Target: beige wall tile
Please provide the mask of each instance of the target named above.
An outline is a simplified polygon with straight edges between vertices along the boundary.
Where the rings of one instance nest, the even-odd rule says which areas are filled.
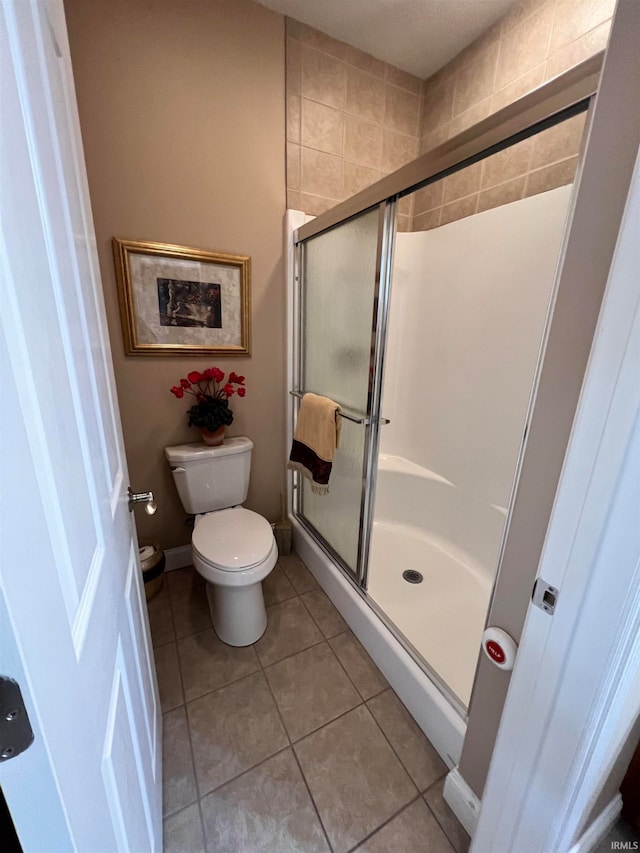
[[[505,87],[493,94],[491,102],[491,113],[496,112],[532,91],[543,83],[545,79],[545,63],[543,62],[534,67]]]
[[[562,161],[532,172],[528,176],[527,182],[524,195],[526,197],[550,190],[573,182],[578,160],[577,156],[566,160]]]
[[[286,148],[286,166],[287,188],[293,190],[300,190],[301,160],[301,154],[300,145],[288,142]]]
[[[428,133],[420,139],[419,149],[419,153],[422,154],[443,143],[450,137],[450,123],[445,123],[430,133]]]
[[[307,214],[315,216],[319,215],[337,204],[341,199],[332,199],[320,197],[305,193],[301,193],[301,209]]]
[[[302,95],[330,106],[343,108],[345,99],[345,63],[303,43],[302,48]]]
[[[380,122],[384,113],[385,101],[385,82],[378,77],[350,65],[346,65],[346,97],[345,108],[347,112],[370,120]]]
[[[383,134],[382,127],[355,116],[345,115],[345,124],[344,158],[349,160],[379,168],[382,156]]]
[[[361,69],[384,79],[386,78],[388,69],[388,64],[354,47],[348,45],[345,60],[349,63]]]
[[[300,142],[301,116],[301,100],[298,94],[287,93],[286,108],[287,134],[287,140],[298,143]]]
[[[423,92],[421,137],[431,132],[440,125],[447,122],[452,118],[453,110],[453,102],[455,86],[455,77],[453,73],[446,69],[434,75],[426,82]]]
[[[420,95],[422,90],[422,80],[417,77],[391,65],[387,66],[387,81],[407,90],[415,94]]]
[[[586,118],[585,114],[581,114],[561,123],[538,134],[534,138],[534,144],[530,166],[532,170],[539,168],[575,155],[579,152]]]
[[[321,31],[304,24],[300,24],[302,42],[337,58],[344,60],[346,56],[348,46],[343,42],[337,40]]]
[[[478,197],[478,193],[448,204],[441,208],[441,212],[440,225],[444,225],[449,223],[471,215],[475,213]]]
[[[449,125],[449,136],[450,138],[465,130],[490,115],[492,111],[491,104],[492,98],[488,97],[473,106],[469,109],[454,118]]]
[[[495,87],[498,91],[547,58],[549,42],[553,21],[554,6],[550,5],[543,5],[538,12],[531,15],[513,27],[505,30],[501,39]]]
[[[523,196],[526,180],[526,175],[517,178],[490,189],[484,190],[480,193],[478,201],[477,212],[481,212],[493,208],[521,199]]]
[[[302,29],[304,25],[300,22],[295,19],[290,17],[285,17],[285,28],[286,34],[289,38],[300,40],[302,35]]]
[[[499,40],[495,36],[489,41],[481,44],[468,54],[458,68],[455,80],[453,115],[458,115],[493,93],[499,49]]]
[[[578,64],[606,47],[612,22],[608,20],[552,55],[547,61],[545,71],[545,79],[549,80]]]
[[[444,188],[443,191],[443,203],[445,204],[472,194],[478,191],[481,186],[483,163],[479,162],[461,170],[443,179]]]
[[[398,232],[409,232],[412,230],[411,225],[412,223],[410,215],[402,215],[398,214],[396,218],[396,227]]]
[[[543,6],[555,5],[556,0],[522,0],[522,2],[517,3],[502,20],[502,24],[501,28],[503,33],[514,26],[521,23],[530,16],[540,11]]]
[[[441,216],[442,208],[438,208],[430,211],[414,215],[412,222],[412,231],[425,231],[437,227],[441,224]]]
[[[311,149],[303,147],[301,151],[301,191],[308,194],[319,195],[335,199],[341,198],[342,190],[342,160],[338,157]]]
[[[444,180],[439,180],[434,183],[422,188],[414,193],[414,214],[430,211],[442,204],[444,184]]]
[[[343,166],[343,196],[348,197],[366,188],[380,179],[381,173],[376,169],[356,163],[345,160]]]
[[[295,210],[302,210],[301,197],[300,192],[287,190],[287,208]]]
[[[556,7],[553,29],[550,45],[550,54],[552,55],[562,48],[579,38],[611,17],[615,6],[615,0],[558,0]]]
[[[341,111],[302,97],[301,136],[302,145],[333,154],[342,155],[344,128],[344,117]]]
[[[394,85],[387,84],[386,91],[386,101],[384,117],[384,125],[393,130],[409,135],[416,136],[418,131],[418,125],[420,114],[420,97]]]
[[[288,91],[300,94],[301,90],[302,70],[302,45],[289,37],[286,41],[286,87]]]
[[[534,138],[529,138],[486,159],[484,163],[482,182],[482,188],[486,189],[505,182],[528,172],[531,155],[534,143]]]
[[[397,213],[400,215],[404,215],[411,216],[413,209],[413,193],[400,199],[397,204]]]
[[[383,146],[381,166],[383,172],[389,173],[416,158],[417,154],[417,138],[401,135],[385,129],[383,137]]]

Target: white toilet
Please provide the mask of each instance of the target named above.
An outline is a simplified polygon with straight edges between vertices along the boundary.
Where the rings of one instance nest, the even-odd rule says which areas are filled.
[[[184,509],[195,516],[192,544],[193,565],[205,579],[208,601],[215,631],[222,641],[232,646],[247,646],[257,641],[266,629],[267,619],[261,583],[275,567],[278,554],[276,542],[270,524],[261,515],[241,507],[248,490],[253,442],[245,437],[227,438],[222,446],[211,447],[198,442],[164,448]]]

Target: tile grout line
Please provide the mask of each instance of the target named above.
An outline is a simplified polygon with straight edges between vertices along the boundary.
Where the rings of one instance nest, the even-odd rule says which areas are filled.
[[[434,818],[437,824],[440,828],[450,845],[456,853],[463,853],[454,842],[455,841],[451,838],[442,822],[439,819],[436,813],[431,807],[429,803],[426,799],[426,792],[421,795],[421,796],[430,813]]]
[[[422,797],[419,793],[417,796],[404,805],[397,811],[395,812],[374,830],[356,843],[355,845],[348,849],[347,853],[355,853],[360,846],[365,843],[379,832],[401,814]]]
[[[369,707],[367,701],[364,704],[368,712],[379,730],[403,769],[420,796],[421,792],[411,773],[405,765],[402,759],[398,753],[375,716]],[[424,733],[420,732],[424,737],[432,748],[435,748],[433,746]],[[390,685],[389,688],[395,697],[399,699]],[[406,706],[399,700],[403,708]]]
[[[317,817],[330,851],[333,853],[333,848],[330,842],[327,831],[322,820],[317,806],[310,789],[294,748],[292,740],[286,725],[276,698],[266,673],[265,668],[260,661],[261,669],[274,703],[277,712],[289,743],[288,749],[290,749],[300,773],[311,802],[312,806]]]
[[[184,702],[183,706],[189,744],[189,750],[191,759],[193,776],[197,800],[198,812],[203,841],[206,849],[207,843],[201,806],[201,801],[199,783],[196,772],[195,756],[194,754],[192,736],[189,717],[187,706],[181,660],[178,650],[178,644],[176,638],[176,653]]]

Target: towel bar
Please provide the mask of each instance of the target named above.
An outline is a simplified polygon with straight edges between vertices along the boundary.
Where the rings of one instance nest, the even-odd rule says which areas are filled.
[[[337,414],[350,421],[359,424],[368,425],[371,421],[371,417],[358,415],[340,410]],[[306,392],[296,391],[290,390],[289,394],[294,397],[301,399]],[[381,418],[381,424],[387,425],[386,424],[390,423],[389,419]]]

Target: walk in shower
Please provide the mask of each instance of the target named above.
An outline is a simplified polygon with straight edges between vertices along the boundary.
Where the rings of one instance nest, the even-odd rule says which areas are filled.
[[[332,471],[329,495],[314,495],[304,477],[290,475],[290,507],[298,549],[450,765],[458,760],[481,643],[508,523],[546,329],[553,309],[555,276],[570,205],[589,93],[578,85],[570,94],[556,81],[507,110],[407,166],[325,215],[298,227],[292,239],[290,393],[292,425],[300,397],[308,390],[331,398],[341,405],[342,437]]]

